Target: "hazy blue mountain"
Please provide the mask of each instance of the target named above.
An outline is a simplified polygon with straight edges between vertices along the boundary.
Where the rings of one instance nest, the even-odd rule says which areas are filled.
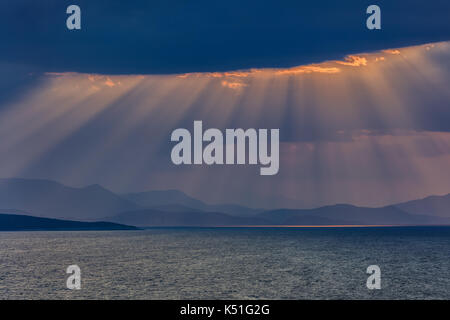
[[[276,225],[421,225],[450,224],[450,219],[420,215],[415,215],[407,213],[395,207],[391,206],[380,208],[373,208],[359,207],[348,205],[335,205],[312,209],[301,209],[297,210],[287,209],[272,210],[261,213],[253,217],[238,217],[216,212],[192,211],[167,211],[151,209],[125,212],[105,220],[109,221],[139,226],[215,226]]]
[[[200,209],[198,208],[202,207],[206,205],[201,201],[193,198],[180,191],[176,190],[154,190],[144,192],[123,194],[122,196],[127,199],[136,203],[144,207],[156,207],[175,204],[191,208]]]
[[[431,196],[421,199],[406,202],[394,205],[397,207],[409,213],[416,214],[429,215],[442,217],[446,218],[450,218],[450,194],[442,196]]]
[[[193,198],[178,190],[153,190],[155,191],[150,191],[135,193],[124,194],[123,197],[143,207],[154,208],[158,208],[162,206],[173,205],[177,205],[197,210],[213,212],[221,212],[237,216],[251,216],[264,211],[261,209],[255,209],[233,204],[221,204],[217,205],[207,204],[197,199]]]
[[[181,212],[204,211],[199,209],[194,209],[186,206],[175,204],[166,204],[168,205],[163,205],[151,207],[150,207],[146,209],[151,209],[159,211],[172,212]]]
[[[432,216],[409,214],[394,206],[389,206],[378,208],[359,207],[345,204],[339,204],[335,205],[311,209],[283,209],[266,211],[257,215],[260,218],[270,221],[275,224],[284,224],[288,225],[305,224],[305,220],[309,221],[312,217],[329,219],[332,224],[367,225],[408,225],[449,224],[450,220]],[[325,219],[322,224],[328,224]]]
[[[237,205],[210,205],[189,196],[178,190],[154,191],[127,194],[120,196],[98,185],[93,185],[82,188],[67,187],[59,183],[47,180],[19,179],[0,179],[0,210],[4,209],[2,213],[86,221],[108,221],[140,226],[209,226],[242,225],[395,225],[413,225],[450,224],[450,217],[446,208],[450,208],[450,196],[435,196],[392,206],[377,208],[358,207],[351,205],[341,204],[311,209],[286,209],[268,210],[252,209]]]
[[[252,217],[238,217],[216,212],[192,211],[164,211],[153,209],[146,209],[135,211],[125,212],[113,217],[110,217],[105,220],[109,221],[133,225],[141,227],[158,226],[233,226],[256,225],[264,225],[269,223],[263,219]]]
[[[29,216],[14,214],[6,214],[0,213],[0,231],[16,231],[49,230],[47,231],[54,230],[136,230],[136,227],[108,222],[83,222],[66,220],[62,220]]]
[[[93,185],[83,188],[78,188],[68,187],[54,181],[33,179],[0,179],[0,208],[9,209],[13,209],[27,212],[34,216],[91,221],[97,220],[120,212],[139,209],[140,207],[134,203],[121,197],[98,185]]]
[[[3,214],[16,214],[27,215],[31,215],[30,213],[22,210],[12,209],[10,209],[0,208],[0,212]]]

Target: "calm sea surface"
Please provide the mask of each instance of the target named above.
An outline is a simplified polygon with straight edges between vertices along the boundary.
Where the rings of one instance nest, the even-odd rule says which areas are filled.
[[[0,232],[0,299],[450,299],[450,227],[394,227],[386,228],[177,228],[153,229],[138,231],[68,232]],[[81,269],[82,289],[78,291],[66,289],[66,267],[76,263]],[[382,290],[368,290],[366,286],[366,268],[373,263],[381,267]]]

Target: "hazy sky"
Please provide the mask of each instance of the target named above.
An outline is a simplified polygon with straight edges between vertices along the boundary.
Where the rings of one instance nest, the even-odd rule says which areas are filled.
[[[346,1],[345,6],[324,0],[317,4],[284,1],[273,3],[250,2],[244,6],[234,1],[213,5],[209,2],[188,5],[170,1],[154,2],[143,7],[111,1],[79,2],[82,9],[83,30],[70,33],[65,29],[65,1],[51,2],[15,1],[7,7],[1,2],[0,34],[2,39],[0,60],[0,177],[52,178],[69,185],[80,186],[97,183],[118,192],[152,189],[178,189],[208,202],[236,202],[258,207],[307,207],[344,202],[362,205],[381,205],[450,191],[450,42],[449,8],[449,1],[429,1],[435,5],[424,6],[418,1],[381,2],[383,29],[371,34],[365,27],[365,5],[358,1]],[[192,130],[193,120],[202,120],[205,128],[280,128],[280,172],[274,176],[259,176],[259,166],[174,166],[170,160],[170,133],[180,126]],[[324,5],[332,6],[333,10],[322,9]]]

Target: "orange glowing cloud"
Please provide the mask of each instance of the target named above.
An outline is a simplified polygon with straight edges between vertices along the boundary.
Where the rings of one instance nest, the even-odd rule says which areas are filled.
[[[336,67],[327,67],[316,65],[310,65],[306,66],[302,66],[285,69],[281,69],[276,71],[275,74],[281,75],[298,74],[320,73],[331,73],[329,74],[341,72],[340,71],[340,69]]]
[[[238,71],[222,72],[196,73],[189,73],[185,74],[177,75],[178,78],[198,77],[217,78],[224,78],[228,79],[241,78],[246,78],[260,73],[276,75],[286,75],[318,73],[337,73],[341,70],[337,67],[326,66],[324,62],[323,66],[319,65],[314,65],[298,66],[290,68],[284,68],[274,69],[276,68],[242,70]]]
[[[243,71],[227,72],[223,73],[224,76],[235,77],[248,77],[250,74],[259,72],[259,71],[255,69],[251,69],[250,71]]]
[[[91,88],[97,91],[97,90],[101,89],[97,86],[100,85],[104,85],[111,88],[112,87],[116,87],[114,86],[119,85],[122,83],[119,81],[113,81],[110,76],[106,76],[95,74],[89,74],[87,77],[90,82],[95,83]]]
[[[224,80],[221,82],[222,86],[232,89],[239,89],[244,87],[247,86],[245,83],[239,82],[232,82]]]
[[[321,63],[297,66],[286,68],[255,68],[240,70],[236,70],[221,72],[195,72],[175,75],[174,78],[185,79],[203,79],[206,81],[212,81],[218,85],[227,88],[236,90],[251,86],[254,79],[270,79],[271,77],[292,76],[299,76],[311,74],[345,74],[346,70],[356,67],[365,67],[370,65],[370,63],[376,63],[394,59],[397,57],[389,57],[386,55],[398,55],[409,52],[408,50],[418,50],[422,47],[427,50],[433,48],[435,44],[428,44],[426,45],[418,46],[413,49],[404,48],[400,49],[386,49],[378,52],[370,53],[362,53],[355,55],[348,55],[342,60],[325,61]],[[115,87],[122,84],[120,80],[127,78],[109,75],[88,75],[88,78],[96,88]],[[63,74],[55,74],[49,73],[49,75],[56,76],[60,76]]]
[[[386,49],[388,50],[384,50],[382,51],[389,54],[398,55],[401,53],[398,49],[397,49]]]
[[[194,73],[189,73],[177,75],[178,78],[185,78],[192,77],[197,78],[201,77],[214,78],[234,78],[234,77],[238,78],[247,77],[255,73],[259,72],[258,70],[252,69],[251,70],[245,71],[222,72],[216,72]]]
[[[269,68],[253,69],[222,72],[190,73],[182,74],[175,76],[178,78],[206,78],[223,79],[221,85],[233,89],[241,88],[248,85],[245,82],[244,78],[250,78],[258,75],[273,76],[295,75],[319,73],[320,74],[336,74],[342,72],[340,65],[352,67],[366,66],[368,63],[368,59],[363,55],[349,55],[342,61],[329,61],[318,64],[305,65],[288,68]],[[383,61],[385,57],[376,57],[374,61]]]
[[[108,76],[105,82],[105,86],[106,85],[110,87],[114,87],[115,85],[115,84]]]
[[[361,56],[349,55],[343,60],[345,61],[334,61],[338,64],[342,65],[358,67],[361,66],[366,66],[367,64],[367,60],[365,57]]]

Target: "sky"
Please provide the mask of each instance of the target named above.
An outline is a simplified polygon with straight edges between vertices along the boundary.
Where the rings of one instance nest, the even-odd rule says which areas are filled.
[[[376,206],[450,192],[450,30],[448,1],[378,1],[382,14],[382,30],[368,31],[365,26],[365,8],[371,3],[363,1],[307,1],[229,2],[136,1],[132,5],[117,1],[76,1],[82,12],[82,30],[67,31],[65,8],[74,1],[19,1],[2,1],[0,5],[0,135],[0,176],[52,179],[75,187],[98,183],[116,192],[127,192],[154,189],[177,189],[210,203],[239,203],[254,207],[310,207],[338,203]],[[192,128],[193,120],[202,120],[205,128],[280,128],[280,172],[274,176],[259,176],[259,166],[174,166],[170,159],[170,133],[177,128]]]
[[[238,0],[221,1],[199,0],[192,1],[172,0],[142,0],[132,1],[110,0],[50,0],[42,1],[20,0],[7,0],[0,3],[0,35],[1,41],[0,60],[31,66],[46,72],[75,72],[117,74],[158,74],[207,71],[221,71],[262,67],[286,67],[319,62],[332,59],[341,59],[348,54],[448,40],[450,29],[448,21],[449,4],[448,0],[430,0],[425,3],[421,0],[376,0],[382,11],[382,30],[372,31],[366,28],[366,8],[375,2],[363,0],[336,1],[332,0],[301,1],[297,0],[242,1]],[[66,8],[71,4],[77,4],[81,8],[82,16],[81,31],[69,31],[66,27]]]

